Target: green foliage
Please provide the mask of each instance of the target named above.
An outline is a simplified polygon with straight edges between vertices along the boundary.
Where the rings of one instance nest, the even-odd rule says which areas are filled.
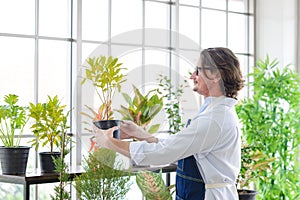
[[[267,158],[267,156],[262,152],[252,145],[247,144],[245,141],[242,143],[241,156],[242,161],[241,164],[241,169],[238,177],[237,184],[239,188],[244,189],[250,188],[250,185],[253,181],[253,179],[260,177],[261,180],[265,180],[265,182],[268,182],[268,180],[265,176],[265,171],[268,171],[272,173],[272,169],[270,167],[270,163],[274,161],[276,159],[274,158]]]
[[[300,199],[300,179],[299,160],[296,159],[299,154],[300,135],[299,131],[300,117],[299,107],[300,91],[299,92],[300,79],[298,74],[287,66],[279,69],[277,60],[270,62],[268,55],[264,61],[260,60],[258,61],[253,73],[248,75],[254,79],[250,84],[254,90],[254,96],[246,99],[237,106],[237,111],[243,125],[242,129],[244,137],[249,144],[253,144],[258,150],[265,154],[267,158],[276,158],[271,164],[272,171],[266,170],[262,176],[255,177],[255,185],[258,191],[258,199]]]
[[[129,191],[131,183],[129,182],[130,178],[130,173],[120,170],[122,165],[118,165],[117,169],[112,167],[115,165],[115,161],[116,153],[111,150],[101,148],[89,154],[89,159],[85,159],[84,166],[84,173],[74,178],[75,184],[74,186],[79,196],[79,200],[117,200],[124,199],[127,192]]]
[[[67,164],[65,161],[66,156],[70,151],[68,148],[68,146],[71,141],[70,136],[69,138],[65,132],[62,136],[60,153],[61,151],[61,156],[55,159],[53,156],[53,158],[54,164],[55,162],[56,172],[60,174],[59,175],[58,180],[59,178],[59,185],[54,187],[55,195],[56,196],[51,195],[51,199],[54,200],[70,200],[71,198],[70,192],[67,189],[67,187],[71,185],[70,177],[69,173],[69,169]]]
[[[155,116],[160,112],[163,106],[163,99],[157,95],[158,91],[158,89],[154,89],[149,91],[146,95],[142,95],[138,88],[133,85],[134,95],[132,99],[128,94],[124,93],[123,92],[123,96],[128,104],[128,107],[121,105],[121,108],[115,110],[118,112],[123,116],[122,119],[125,120],[131,120],[144,129],[148,129],[147,131],[150,133],[154,133],[158,130],[160,125],[158,124],[152,125],[151,127],[147,128],[147,127]]]
[[[36,104],[30,103],[29,112],[30,117],[35,120],[35,123],[30,127],[35,135],[34,139],[30,141],[37,151],[40,144],[43,146],[49,145],[50,150],[52,153],[55,147],[60,147],[62,139],[62,135],[66,132],[69,127],[67,124],[67,122],[70,111],[65,112],[66,105],[60,105],[60,101],[57,95],[53,97],[48,96],[48,101],[45,103],[38,103]]]
[[[125,75],[120,72],[127,68],[121,68],[122,63],[118,63],[118,58],[109,57],[107,58],[102,55],[98,57],[88,58],[87,61],[88,66],[84,66],[85,70],[85,76],[80,84],[85,84],[86,80],[90,81],[93,85],[100,100],[102,104],[100,106],[97,112],[93,111],[93,117],[88,114],[84,113],[83,114],[95,120],[106,120],[113,119],[113,114],[111,106],[112,106],[112,99],[116,91],[120,92],[121,88],[121,83],[125,82]],[[87,107],[92,110],[88,105]]]
[[[17,105],[18,101],[18,96],[14,94],[9,94],[4,97],[4,101],[7,105],[0,105],[0,138],[4,146],[9,147],[18,147],[20,143],[21,138],[21,134],[23,133],[24,128],[27,123],[28,119],[26,113],[28,108]],[[14,137],[17,136],[17,138]]]
[[[167,188],[162,178],[162,173],[157,173],[150,171],[139,171],[136,176],[136,181],[138,186],[147,200],[172,200],[172,196],[170,191],[168,187]]]
[[[183,126],[185,125],[182,121],[180,105],[180,99],[183,93],[184,88],[188,86],[186,85],[187,81],[185,80],[184,79],[184,84],[179,85],[178,87],[174,87],[174,85],[172,85],[171,80],[166,76],[160,75],[159,80],[159,86],[163,88],[163,92],[162,93],[164,101],[164,108],[169,125],[169,132],[170,134],[174,134],[180,131]]]

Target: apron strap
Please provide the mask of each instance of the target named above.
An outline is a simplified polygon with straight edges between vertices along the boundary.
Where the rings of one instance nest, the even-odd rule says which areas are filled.
[[[216,183],[212,184],[205,184],[205,188],[207,189],[216,188],[222,188],[223,187],[232,186],[232,184],[230,183]]]

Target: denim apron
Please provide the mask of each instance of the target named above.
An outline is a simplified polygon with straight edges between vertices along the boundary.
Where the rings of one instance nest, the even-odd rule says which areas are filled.
[[[176,173],[176,200],[204,200],[205,196],[205,184],[197,166],[196,160],[193,155],[188,157],[187,157],[178,161],[178,163]],[[206,101],[202,107],[201,106],[200,112],[204,111],[204,110],[207,106],[209,102],[210,101]],[[191,120],[190,119],[187,123],[186,127],[190,124]]]
[[[194,156],[189,156],[189,157],[179,160],[176,172],[176,200],[203,200],[205,196],[205,185],[203,180],[196,163]]]
[[[205,194],[205,185],[201,175],[197,166],[196,160],[193,155],[180,160],[178,160],[178,161],[176,173],[176,200],[204,200]],[[186,126],[190,125],[190,120],[189,120]]]

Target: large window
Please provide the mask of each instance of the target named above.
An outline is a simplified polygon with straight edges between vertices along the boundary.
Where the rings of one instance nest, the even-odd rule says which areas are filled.
[[[228,47],[234,51],[240,60],[244,75],[248,73],[253,65],[254,55],[254,0],[87,0],[42,0],[12,0],[8,1],[0,1],[0,51],[1,55],[0,64],[0,103],[6,94],[13,93],[19,95],[22,103],[45,101],[48,95],[58,95],[73,111],[70,116],[71,130],[77,136],[71,156],[72,165],[78,164],[89,147],[89,134],[84,129],[82,123],[83,117],[79,114],[86,104],[96,108],[100,105],[91,90],[84,90],[80,84],[81,68],[87,58],[98,54],[111,55],[118,58],[128,70],[127,79],[123,86],[122,92],[131,93],[133,84],[145,91],[157,86],[158,74],[164,74],[171,78],[175,85],[188,78],[196,63],[201,49],[210,47],[223,46]],[[194,94],[190,88],[186,88],[182,105],[185,120],[197,112],[201,102],[198,96]],[[48,190],[43,186],[37,186],[37,195],[33,195],[31,199],[50,199]],[[27,170],[33,170],[39,166],[36,160],[36,153],[32,148]],[[0,198],[5,200],[6,194],[2,192],[15,185],[0,184]],[[163,122],[160,131],[168,130],[168,127],[163,112],[158,120]],[[124,103],[121,95],[117,94],[114,103],[115,108]],[[28,127],[24,135],[27,139],[23,141],[24,145],[32,135]],[[139,193],[138,187],[134,186],[133,192],[129,192],[128,199],[134,199],[129,195]]]

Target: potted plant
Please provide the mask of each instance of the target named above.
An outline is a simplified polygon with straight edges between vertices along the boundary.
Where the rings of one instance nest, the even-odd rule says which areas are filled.
[[[300,196],[299,183],[300,176],[299,165],[296,161],[298,157],[300,136],[299,132],[300,116],[300,91],[299,87],[300,83],[300,78],[298,73],[289,66],[282,67],[278,67],[279,62],[276,60],[270,60],[268,55],[265,60],[258,60],[253,73],[249,74],[251,82],[249,84],[253,90],[253,95],[242,101],[237,107],[237,112],[242,124],[242,134],[248,144],[252,144],[268,158],[276,158],[270,165],[270,170],[265,170],[259,178],[254,179],[254,185],[258,192],[257,197],[261,199],[296,199]]]
[[[27,164],[30,147],[26,146],[20,146],[21,135],[22,135],[24,128],[27,123],[28,119],[26,112],[27,112],[27,107],[22,106],[18,105],[18,96],[14,94],[9,94],[4,97],[5,104],[0,106],[0,138],[4,146],[0,146],[0,155],[2,171],[3,174],[21,175],[26,173]]]
[[[80,84],[83,84],[87,81],[91,82],[101,102],[101,104],[97,111],[93,111],[95,110],[89,106],[85,106],[92,112],[92,115],[85,113],[81,113],[84,115],[93,120],[94,124],[99,128],[106,129],[119,125],[120,120],[114,120],[112,106],[112,100],[114,95],[116,91],[120,92],[121,88],[121,83],[125,82],[125,75],[121,72],[126,69],[121,67],[122,63],[118,63],[118,58],[114,58],[111,56],[108,57],[101,55],[97,57],[88,58],[86,62],[88,66],[84,66],[85,72],[85,76]],[[119,131],[114,132],[114,137],[118,137]]]
[[[141,170],[136,175],[136,182],[146,200],[154,200],[158,199],[165,200],[172,200],[172,193],[176,191],[175,190],[171,192],[171,191],[175,186],[176,185],[171,185],[168,187],[166,186],[162,177],[162,172],[157,173],[157,172]]]
[[[83,167],[85,172],[75,177],[74,180],[74,188],[76,189],[79,199],[92,200],[107,200],[105,199],[115,200],[124,199],[126,194],[129,190],[131,185],[130,178],[130,172],[122,170],[122,163],[119,163],[117,166],[115,165],[116,153],[108,149],[100,148],[90,153],[88,158],[84,160]]]
[[[237,184],[239,199],[242,200],[255,200],[256,198],[257,191],[254,189],[252,184],[255,182],[255,179],[262,179],[268,182],[268,181],[264,175],[265,171],[270,170],[271,170],[270,165],[270,163],[274,161],[276,159],[274,158],[267,158],[265,154],[257,149],[255,146],[247,144],[244,140],[242,143],[241,154],[241,168],[237,181],[236,185]]]
[[[120,109],[115,109],[115,111],[119,112],[122,116],[122,120],[130,120],[134,122],[139,126],[140,126],[145,130],[146,130],[150,133],[155,133],[159,128],[160,124],[156,124],[152,125],[149,128],[148,126],[152,120],[161,110],[163,106],[163,98],[158,96],[158,89],[154,89],[143,95],[137,87],[133,85],[134,96],[132,98],[131,96],[125,93],[121,93],[128,104],[128,106],[126,107],[122,105]]]
[[[34,120],[35,120],[31,127],[30,127],[35,137],[34,139],[29,142],[34,146],[37,151],[41,145],[43,147],[47,145],[50,151],[42,152],[39,153],[40,162],[41,168],[41,173],[51,173],[55,171],[55,165],[53,161],[53,157],[56,158],[60,156],[62,152],[58,151],[61,145],[62,139],[63,134],[65,134],[68,128],[67,122],[70,111],[65,112],[66,105],[62,105],[57,95],[53,97],[48,96],[47,102],[34,104],[30,102],[29,111],[29,117]]]

